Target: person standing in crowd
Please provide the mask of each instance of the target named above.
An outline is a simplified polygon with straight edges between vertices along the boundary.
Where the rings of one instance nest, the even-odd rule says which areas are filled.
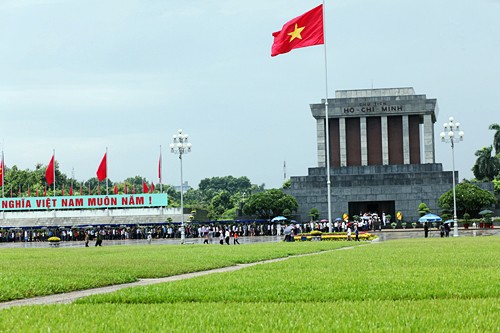
[[[220,245],[224,245],[224,234],[223,230],[220,230],[219,235],[219,239]]]
[[[351,229],[349,225],[347,228],[347,241],[351,241],[352,240],[351,235]]]
[[[440,233],[440,237],[443,238],[445,233],[445,228],[443,224],[441,223],[439,227]]]
[[[428,222],[424,222],[424,234],[425,238],[428,238],[429,230]]]
[[[84,241],[85,239],[85,247],[89,247],[89,241],[90,237],[89,236],[89,232],[87,232],[89,231],[85,232],[85,236]]]
[[[102,235],[101,231],[97,231],[96,234],[97,234],[96,237],[96,241],[95,245],[96,247],[98,246],[102,246]]]
[[[233,237],[233,243],[234,245],[239,244],[240,244],[238,240],[239,237],[237,232],[234,232]]]
[[[355,232],[355,241],[359,241],[358,242],[360,241],[359,236],[359,232],[358,227],[356,224],[354,228]]]
[[[450,231],[450,223],[445,223],[444,227],[445,231],[445,236],[448,237],[449,237]]]
[[[230,233],[229,229],[226,229],[225,234],[225,241],[227,245],[230,245],[229,240],[230,242]]]
[[[204,240],[203,244],[209,244],[209,240],[208,237],[209,233],[207,230],[204,234]]]

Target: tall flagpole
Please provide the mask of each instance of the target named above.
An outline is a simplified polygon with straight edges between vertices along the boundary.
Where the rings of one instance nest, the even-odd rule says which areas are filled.
[[[2,153],[1,160],[2,184],[1,183],[2,189],[2,198],[4,198],[4,184],[5,172],[4,155],[4,146],[2,141]]]
[[[106,195],[109,195],[108,188],[108,161],[107,163],[108,155],[108,147],[106,147]]]
[[[323,28],[324,46],[325,86],[325,121],[326,157],[326,165],[327,187],[328,216],[328,224],[329,232],[332,232],[331,200],[331,190],[330,167],[330,146],[329,139],[330,141],[329,128],[329,124],[328,101],[328,79],[327,56],[326,38],[325,19],[325,0],[323,0]]]
[[[160,187],[160,193],[163,193],[162,186],[162,147],[160,144],[160,150],[159,167],[158,172]]]
[[[55,174],[56,175],[55,171],[56,167],[55,162],[55,149],[53,149],[54,164],[53,169],[53,180],[54,178],[53,185],[53,195],[55,198],[56,194],[56,178]]]

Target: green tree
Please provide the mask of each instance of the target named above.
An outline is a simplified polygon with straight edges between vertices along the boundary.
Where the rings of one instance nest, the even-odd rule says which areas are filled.
[[[464,213],[468,213],[472,216],[478,216],[479,211],[489,207],[497,202],[497,198],[490,192],[482,189],[473,183],[463,182],[455,186],[456,194],[457,216],[463,216]],[[440,207],[453,206],[453,191],[451,189],[439,197],[438,202]]]
[[[493,147],[495,148],[495,152],[497,155],[500,154],[500,125],[496,123],[489,125],[489,129],[495,131],[493,142]]]
[[[312,221],[315,221],[319,219],[319,214],[320,216],[319,210],[317,208],[313,207],[309,212],[309,214],[308,214],[311,218]]]
[[[218,219],[222,217],[227,210],[234,208],[233,203],[231,199],[231,195],[225,191],[223,191],[213,197],[210,204],[209,209],[208,217],[211,219]]]
[[[297,200],[292,196],[284,193],[280,190],[276,189],[272,189],[254,194],[252,194],[246,203],[243,209],[245,215],[256,215],[262,218],[269,218],[273,216],[283,215],[283,212],[287,209],[292,212],[297,211],[298,207]]]
[[[420,203],[418,207],[418,212],[420,216],[423,216],[431,212],[427,205],[424,203]]]
[[[493,146],[484,147],[480,150],[476,150],[475,156],[477,156],[477,159],[472,169],[474,176],[480,181],[491,181],[499,174],[500,168],[500,162],[499,157],[492,155]]]
[[[282,185],[282,189],[290,189],[291,187],[291,180],[289,179],[285,181]]]

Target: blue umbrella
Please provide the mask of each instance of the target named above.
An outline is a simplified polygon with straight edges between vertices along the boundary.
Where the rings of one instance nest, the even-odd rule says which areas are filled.
[[[442,218],[437,215],[429,213],[430,214],[423,215],[425,216],[420,217],[418,221],[422,223],[429,222],[438,222],[442,221]]]

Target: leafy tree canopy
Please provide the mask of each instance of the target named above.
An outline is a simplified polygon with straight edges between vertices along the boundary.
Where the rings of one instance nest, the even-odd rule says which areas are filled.
[[[457,215],[460,216],[467,212],[472,216],[478,216],[479,211],[489,207],[497,202],[497,198],[489,191],[481,189],[476,185],[468,182],[464,182],[459,184],[455,187],[456,193]],[[446,205],[453,208],[453,191],[451,189],[439,197],[438,202],[440,207],[446,207]]]
[[[244,213],[247,215],[257,215],[261,218],[268,218],[273,216],[284,215],[284,211],[287,209],[291,212],[297,211],[298,207],[297,200],[292,196],[284,193],[280,190],[276,189],[271,189],[262,192],[256,193],[250,196],[243,209]]]

